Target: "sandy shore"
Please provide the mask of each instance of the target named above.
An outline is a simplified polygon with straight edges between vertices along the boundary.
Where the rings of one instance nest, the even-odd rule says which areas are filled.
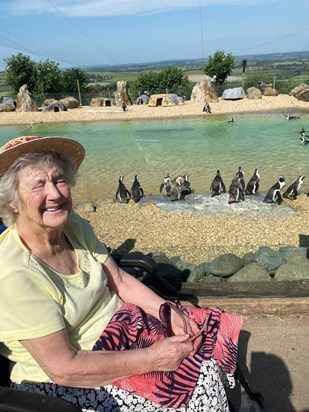
[[[163,251],[169,256],[179,255],[183,259],[196,264],[204,261],[208,261],[218,255],[227,252],[232,252],[240,256],[247,252],[256,250],[260,246],[265,245],[275,248],[288,245],[299,246],[301,240],[308,235],[309,221],[308,203],[309,197],[304,194],[295,201],[286,201],[300,212],[298,216],[272,219],[254,218],[245,217],[238,214],[232,215],[203,216],[186,213],[168,213],[161,210],[151,203],[142,208],[132,202],[127,205],[115,204],[101,206],[95,213],[79,212],[91,222],[101,240],[112,249],[119,249],[123,251],[140,251],[146,253],[154,251]],[[274,97],[264,97],[259,100],[250,100],[246,98],[236,101],[228,101],[220,99],[218,103],[211,103],[212,115],[202,113],[203,104],[186,102],[183,106],[167,107],[130,106],[125,113],[120,108],[108,107],[100,108],[82,107],[64,112],[49,113],[35,112],[20,113],[16,112],[0,113],[0,125],[27,124],[34,122],[65,122],[144,119],[155,118],[197,116],[209,116],[223,114],[230,116],[238,113],[264,111],[278,111],[293,110],[293,114],[309,110],[309,103],[299,101],[293,97],[286,95],[281,95]]]
[[[171,107],[152,107],[136,105],[129,106],[126,112],[117,107],[102,107],[94,108],[87,106],[83,106],[63,112],[41,113],[43,112],[28,112],[24,113],[16,112],[0,112],[0,125],[27,124],[34,122],[54,123],[57,122],[96,121],[109,120],[127,120],[156,118],[204,116],[209,116],[209,114],[202,113],[203,103],[192,103],[188,101],[184,105]],[[246,98],[235,101],[219,99],[218,103],[211,103],[212,115],[225,114],[230,115],[234,115],[238,113],[272,111],[284,111],[292,110],[294,115],[300,111],[309,110],[309,103],[300,101],[291,96],[285,95],[279,95],[274,97],[266,96],[258,100],[251,100]]]

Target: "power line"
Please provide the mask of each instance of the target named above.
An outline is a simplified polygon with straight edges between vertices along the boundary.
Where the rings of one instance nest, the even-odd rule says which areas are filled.
[[[37,49],[41,54],[36,53],[33,49],[27,49],[29,48],[23,46],[15,41],[5,36],[0,33],[0,36],[4,38],[17,46],[17,50],[20,51],[20,49],[22,49],[40,58],[46,58],[45,54],[45,50],[43,50],[36,46],[22,39],[16,35],[2,28],[0,28],[0,30],[8,34],[14,38],[14,37],[18,40],[27,44],[31,47]],[[58,57],[51,55],[50,55],[52,58],[59,62],[65,63],[66,64],[73,65],[72,62],[68,62],[58,58]]]
[[[118,61],[105,50],[98,44],[94,41],[85,33],[76,25],[61,12],[50,0],[46,0],[60,15],[64,18],[78,31],[89,41],[94,45],[117,64],[122,64]]]
[[[247,49],[242,50],[236,53],[236,55],[241,55],[245,52],[253,50],[260,47],[264,46],[280,41],[303,33],[309,31],[309,28],[303,30],[284,36],[274,40],[263,43]]]

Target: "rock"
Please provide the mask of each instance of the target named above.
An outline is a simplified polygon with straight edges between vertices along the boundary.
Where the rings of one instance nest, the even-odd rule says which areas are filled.
[[[274,274],[279,267],[286,262],[283,256],[283,255],[267,246],[263,246],[258,249],[258,251],[252,257],[253,261],[259,264],[270,274]]]
[[[180,269],[172,264],[171,260],[162,252],[154,252],[150,254],[153,259],[157,262],[158,266],[157,270],[158,274],[167,280],[178,290],[181,288],[181,283],[186,281],[190,274],[190,270]]]
[[[210,80],[203,80],[195,85],[193,88],[191,95],[190,101],[193,102],[198,102],[205,103],[206,100],[210,103],[214,102],[218,102],[218,97],[215,91],[211,85]]]
[[[280,247],[279,249],[279,253],[283,256],[285,264],[286,263],[288,262],[296,256],[300,256],[307,257],[308,252],[306,247]]]
[[[198,282],[204,279],[204,274],[202,270],[199,267],[187,262],[185,262],[179,261],[176,265],[178,269],[180,269],[182,272],[187,274],[186,277],[186,282],[189,283]]]
[[[99,107],[103,106],[103,98],[97,97],[93,98],[91,98],[90,102],[90,106],[93,107]]]
[[[309,85],[305,84],[301,84],[290,91],[289,95],[293,96],[299,100],[308,102],[309,100]]]
[[[263,93],[265,97],[266,96],[278,96],[278,91],[272,87],[269,86],[265,88]]]
[[[244,263],[243,259],[231,253],[226,253],[215,258],[210,264],[209,269],[209,273],[215,276],[228,277],[234,274],[240,270],[244,265]]]
[[[225,281],[230,282],[267,282],[272,281],[272,279],[268,273],[262,266],[257,263],[253,262],[245,266],[236,273],[230,277]]]
[[[0,106],[0,112],[11,112],[16,110],[15,106],[14,105],[10,105],[1,103]]]
[[[30,94],[27,88],[27,84],[20,87],[20,88],[16,98],[16,111],[19,112],[33,112],[37,111],[37,107],[35,103],[30,96]]]
[[[275,274],[274,280],[278,281],[293,281],[309,279],[309,262],[307,258],[303,256],[299,255],[295,256],[288,262],[279,267]]]
[[[253,99],[257,100],[258,99],[262,99],[262,94],[261,90],[255,87],[251,87],[247,89],[247,95],[248,99]]]
[[[62,102],[66,108],[71,109],[78,108],[79,106],[79,101],[75,98],[71,96],[69,96],[65,98],[60,100],[60,102]]]
[[[116,105],[117,107],[121,107],[122,103],[125,103],[127,107],[128,106],[133,104],[132,103],[131,99],[128,94],[126,81],[118,81],[117,84],[117,90],[115,94],[115,99]]]
[[[52,100],[54,101],[47,106],[45,106],[41,107],[42,112],[52,112],[67,111],[67,107],[60,101],[56,100]]]
[[[233,88],[224,90],[222,97],[223,100],[237,100],[242,99],[245,97],[245,93],[243,88],[241,87],[236,87],[238,88]]]

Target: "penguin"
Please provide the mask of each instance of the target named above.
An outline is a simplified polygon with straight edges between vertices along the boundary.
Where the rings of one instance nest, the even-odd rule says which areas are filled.
[[[305,177],[304,175],[300,175],[288,188],[283,194],[283,197],[286,198],[293,200],[295,200],[299,194],[299,191]]]
[[[259,188],[260,178],[259,169],[255,169],[254,173],[248,182],[247,186],[245,190],[245,194],[248,195],[256,194],[257,193]]]
[[[283,113],[287,120],[297,120],[301,118],[298,116],[291,115],[291,111],[292,113],[291,109],[289,112],[283,112]]]
[[[241,188],[241,184],[239,176],[235,176],[232,181],[229,188],[229,198],[228,202],[229,204],[241,202],[239,201],[243,200],[241,192],[243,193]]]
[[[124,180],[124,176],[119,176],[119,184],[116,193],[116,201],[120,202],[121,203],[128,203],[131,197],[130,193],[123,182]]]
[[[285,177],[281,175],[278,180],[269,190],[263,201],[263,202],[268,203],[276,203],[279,205],[282,203],[283,199],[281,193],[282,188],[285,186]]]
[[[165,189],[167,197],[168,196],[170,196],[171,189],[171,185],[172,181],[171,182],[170,173],[167,171],[166,171],[162,182],[160,186],[160,194],[162,191],[164,187]]]
[[[181,192],[182,196],[182,197],[186,195],[191,193],[190,182],[189,175],[187,174],[183,175],[180,175],[173,179],[172,182],[178,186]]]
[[[180,186],[181,195],[181,199],[185,199],[184,198],[187,194],[191,194],[192,193],[190,185],[192,185],[191,184],[188,173],[183,176],[184,178],[184,179]]]
[[[133,199],[136,203],[143,197],[144,193],[142,188],[140,185],[138,175],[135,175],[133,179],[133,183],[130,191],[131,199]]]
[[[230,123],[234,123],[235,122],[233,116],[231,119],[226,122]]]
[[[222,192],[226,194],[226,190],[225,185],[221,176],[220,170],[218,168],[216,175],[213,180],[210,187],[211,195],[212,197],[220,195]]]
[[[170,200],[173,201],[180,200],[181,198],[182,193],[181,190],[181,185],[180,187],[179,183],[172,181],[171,183],[170,196]]]
[[[241,188],[244,193],[245,189],[245,185],[244,176],[244,172],[241,166],[239,166],[238,171],[237,170],[236,176],[239,176],[240,180]]]
[[[305,145],[309,144],[309,140],[307,140],[307,138],[309,139],[309,136],[308,136],[303,133],[301,133],[301,138],[300,136],[301,143]]]

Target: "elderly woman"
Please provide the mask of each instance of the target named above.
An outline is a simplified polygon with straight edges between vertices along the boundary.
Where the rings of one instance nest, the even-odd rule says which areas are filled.
[[[237,343],[241,321],[239,317],[226,314],[219,308],[191,309],[167,303],[139,281],[118,267],[94,233],[90,225],[72,210],[71,188],[74,184],[76,173],[84,157],[84,148],[76,141],[61,137],[24,136],[10,141],[0,149],[0,203],[1,217],[8,228],[0,235],[1,282],[0,297],[1,326],[0,333],[0,353],[10,359],[12,388],[62,397],[87,411],[229,411],[223,380],[228,382],[236,367]]]

